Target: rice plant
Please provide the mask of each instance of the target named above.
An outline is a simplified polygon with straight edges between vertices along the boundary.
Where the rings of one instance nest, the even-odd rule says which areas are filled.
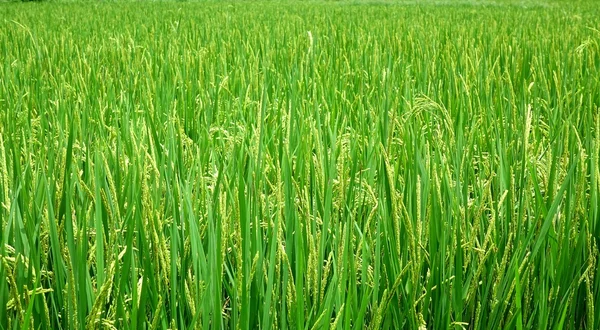
[[[168,2],[66,3],[0,3],[0,329],[600,329],[598,262],[600,237],[600,9],[594,1],[484,1],[372,2],[328,2],[192,3]]]

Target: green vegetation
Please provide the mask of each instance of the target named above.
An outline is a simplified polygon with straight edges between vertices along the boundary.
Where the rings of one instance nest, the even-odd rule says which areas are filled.
[[[598,262],[600,165],[600,8],[595,2],[461,2],[457,4],[231,3],[0,4],[0,329],[354,329],[600,329]]]

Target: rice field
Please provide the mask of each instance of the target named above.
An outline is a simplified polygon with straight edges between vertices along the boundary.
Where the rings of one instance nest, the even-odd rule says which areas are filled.
[[[600,234],[600,6],[593,1],[445,1],[386,2],[90,2],[0,3],[0,329],[600,329],[600,282],[598,269]]]

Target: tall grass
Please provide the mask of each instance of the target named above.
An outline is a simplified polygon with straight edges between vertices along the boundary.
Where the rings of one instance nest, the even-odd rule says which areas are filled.
[[[600,12],[593,2],[524,6],[501,2],[494,5],[428,5],[246,4],[177,4],[173,3],[0,5],[0,329],[230,329],[499,329],[600,329],[598,263],[600,169]]]

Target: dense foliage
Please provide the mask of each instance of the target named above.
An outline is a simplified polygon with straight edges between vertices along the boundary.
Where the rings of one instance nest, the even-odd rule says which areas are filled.
[[[600,328],[598,262],[600,231],[599,197],[600,95],[600,8],[593,2],[459,2],[415,4],[233,3],[2,4],[0,15],[0,328],[72,329],[83,328],[152,329],[200,328],[395,329]]]

